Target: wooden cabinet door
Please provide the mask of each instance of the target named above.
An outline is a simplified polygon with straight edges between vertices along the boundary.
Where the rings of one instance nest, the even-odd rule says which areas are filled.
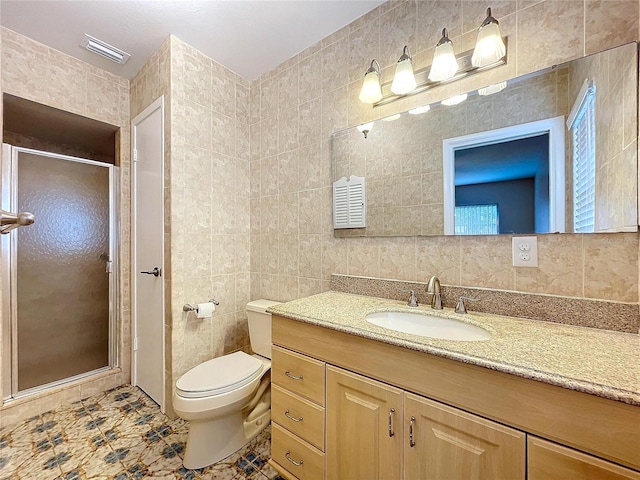
[[[353,373],[348,372],[332,366],[327,366],[326,431],[326,478],[333,480],[400,480],[402,476],[402,414],[403,394],[401,390]]]
[[[640,480],[640,473],[628,469],[609,462],[529,435],[528,442],[528,480],[562,480],[566,479],[577,480]]]
[[[526,438],[524,433],[518,431],[428,399],[407,393],[405,397],[404,419],[405,425],[404,463],[405,479],[412,480],[432,479],[437,480],[523,480],[525,476],[525,462]]]

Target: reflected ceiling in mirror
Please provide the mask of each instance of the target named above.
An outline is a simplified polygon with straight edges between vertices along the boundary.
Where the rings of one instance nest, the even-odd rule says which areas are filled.
[[[332,134],[332,157],[333,181],[353,175],[366,177],[367,228],[335,230],[335,236],[403,236],[457,234],[523,234],[637,231],[637,142],[638,100],[637,43],[632,43],[508,81],[491,89],[469,92],[466,99],[454,105],[433,104],[420,110],[407,112],[367,124],[366,137],[356,126]],[[583,166],[574,171],[574,152]]]

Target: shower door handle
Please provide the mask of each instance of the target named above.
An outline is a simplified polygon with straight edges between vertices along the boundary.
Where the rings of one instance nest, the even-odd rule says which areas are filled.
[[[151,270],[149,271],[145,271],[139,272],[143,274],[154,275],[152,276],[158,277],[162,275],[161,269],[157,267],[155,267]]]
[[[29,212],[12,213],[4,210],[0,210],[0,234],[7,234],[14,229],[22,226],[26,226],[30,225],[34,223],[35,219],[33,214]]]

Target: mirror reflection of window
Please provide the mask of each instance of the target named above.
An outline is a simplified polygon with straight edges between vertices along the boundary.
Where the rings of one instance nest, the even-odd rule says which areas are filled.
[[[497,203],[488,205],[477,205],[455,206],[455,235],[476,235],[499,234],[499,216]]]
[[[596,163],[595,150],[595,108],[596,88],[593,82],[586,79],[566,124],[572,132],[573,156],[573,187],[574,191],[573,202],[574,216],[573,214],[574,232],[578,233],[595,232],[595,167]]]

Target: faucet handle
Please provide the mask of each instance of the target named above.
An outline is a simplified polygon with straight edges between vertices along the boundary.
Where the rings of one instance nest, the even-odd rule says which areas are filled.
[[[404,292],[410,293],[410,296],[407,305],[411,307],[417,307],[418,303],[416,295],[414,290],[406,289],[401,290]]]
[[[479,299],[469,297],[461,296],[460,296],[456,305],[455,310],[454,308],[455,313],[464,314],[468,313],[464,302],[467,301],[476,301]]]

